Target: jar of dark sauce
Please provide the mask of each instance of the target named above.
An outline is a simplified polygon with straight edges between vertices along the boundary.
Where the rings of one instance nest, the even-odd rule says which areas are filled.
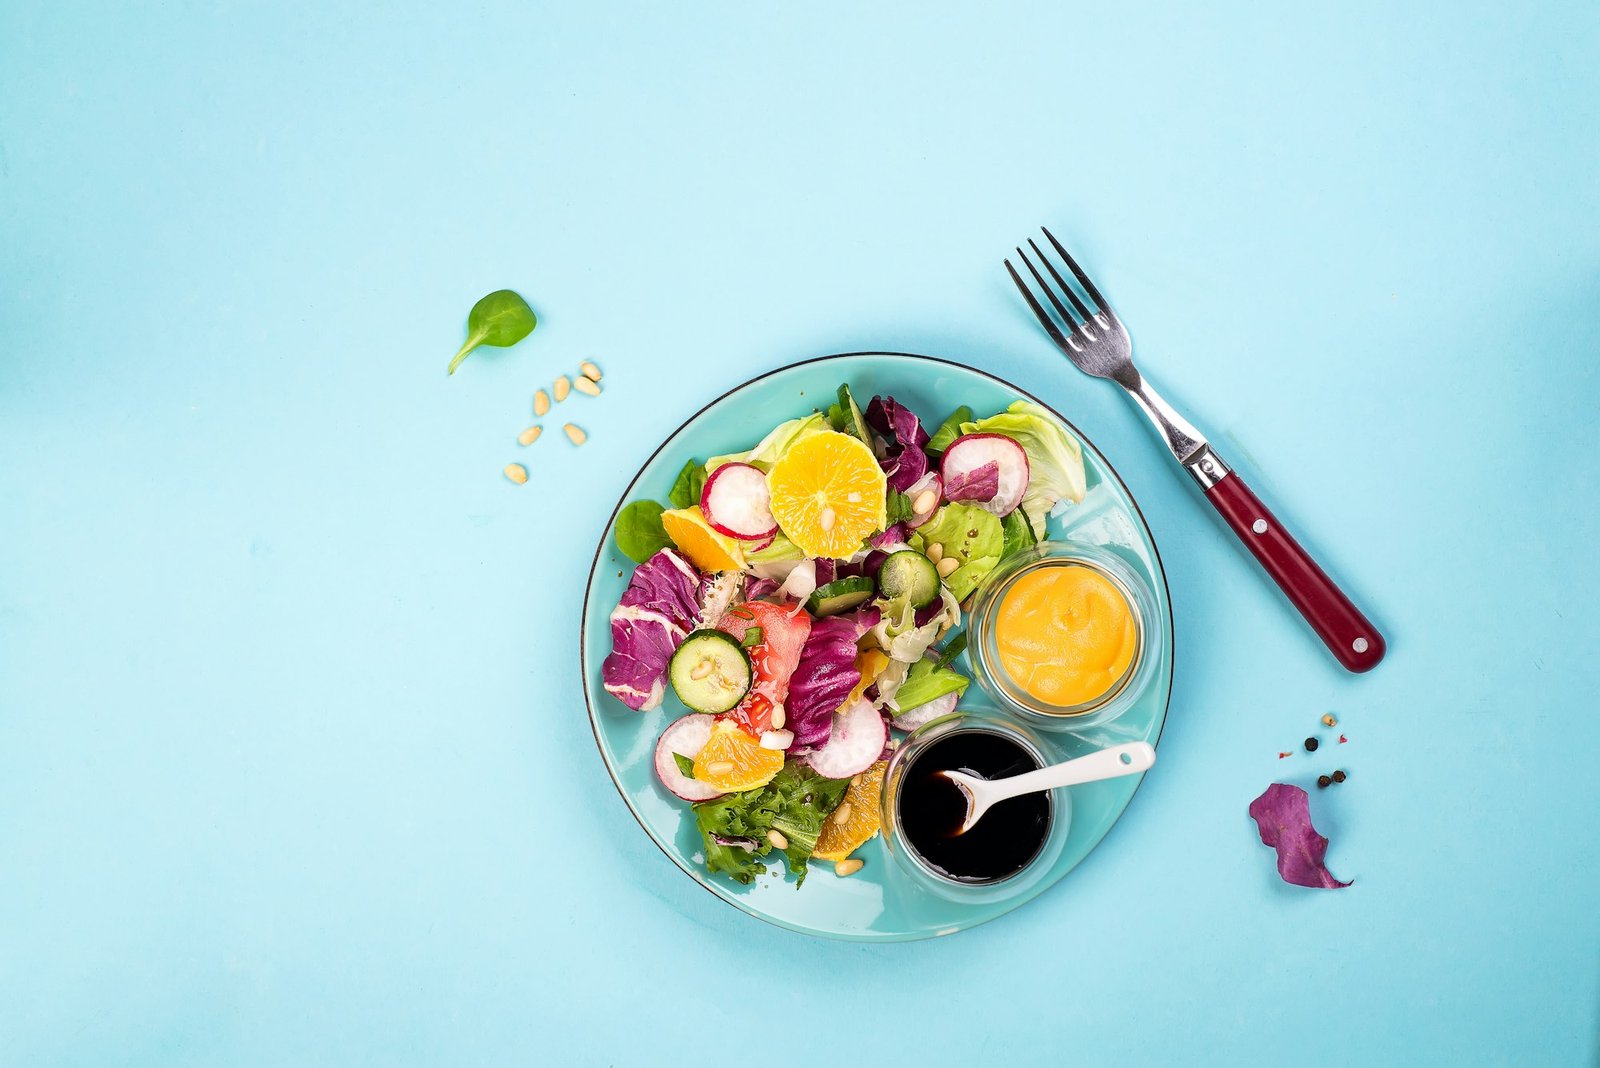
[[[1046,844],[1054,815],[1054,801],[1049,791],[1024,795],[995,804],[977,824],[963,834],[956,834],[966,814],[965,794],[939,771],[952,770],[987,779],[998,779],[1030,771],[1042,766],[1036,756],[1015,739],[1003,733],[979,728],[956,729],[929,741],[906,768],[896,797],[896,816],[904,843],[938,876],[965,884],[989,884],[1009,879],[1029,866]]]

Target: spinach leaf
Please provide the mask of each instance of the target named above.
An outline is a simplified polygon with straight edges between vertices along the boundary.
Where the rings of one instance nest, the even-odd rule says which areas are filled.
[[[1017,508],[1007,515],[1001,520],[1003,539],[1002,557],[1033,547],[1037,542],[1031,523],[1022,509]]]
[[[908,520],[914,515],[914,511],[911,498],[906,494],[897,490],[888,489],[886,499],[886,528],[896,523]]]
[[[945,668],[951,663],[966,649],[968,642],[967,632],[963,631],[945,645],[934,662],[934,668],[939,669]]]
[[[680,472],[669,494],[669,501],[675,509],[684,509],[699,505],[707,476],[705,466],[691,458]]]
[[[643,563],[661,549],[672,546],[672,542],[665,532],[661,517],[664,510],[658,502],[647,500],[638,500],[630,503],[621,510],[615,525],[614,536],[617,547],[625,555],[637,563]]]
[[[939,456],[961,433],[961,423],[972,421],[974,412],[967,406],[963,405],[957,408],[938,428],[924,447],[925,451],[931,455]]]
[[[683,754],[674,752],[672,755],[679,771],[686,777],[690,779],[694,779],[694,760]]]
[[[523,298],[512,290],[498,290],[480,299],[470,311],[467,324],[468,334],[466,341],[450,362],[447,372],[452,375],[464,359],[480,345],[507,347],[525,338],[537,326],[537,317]]]

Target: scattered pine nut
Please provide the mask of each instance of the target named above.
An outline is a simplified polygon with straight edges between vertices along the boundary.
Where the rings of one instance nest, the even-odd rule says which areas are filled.
[[[602,377],[602,373],[599,367],[592,361],[585,360],[580,365],[580,370],[583,376],[594,382],[599,382]]]
[[[848,822],[852,813],[852,807],[851,803],[847,801],[838,806],[833,815],[834,822],[842,825]]]
[[[563,429],[566,435],[573,444],[579,446],[583,445],[587,439],[586,433],[580,428],[570,423],[564,425]]]
[[[864,865],[864,861],[858,858],[851,858],[838,862],[835,866],[835,872],[838,877],[846,877],[852,875],[861,869]]]
[[[707,769],[708,773],[716,777],[726,776],[735,770],[735,764],[731,761],[722,760],[724,761],[714,761],[707,765]]]
[[[599,396],[601,392],[601,387],[591,379],[582,375],[573,380],[573,388],[580,392],[592,397]]]
[[[835,524],[836,520],[836,514],[834,510],[831,506],[825,506],[822,510],[818,518],[818,525],[822,531],[826,532],[831,530]]]
[[[769,830],[766,837],[770,844],[775,848],[781,850],[787,849],[788,843],[787,838],[778,831],[774,829]]]
[[[504,473],[507,478],[514,483],[519,485],[527,483],[528,475],[526,469],[520,464],[513,463],[507,465],[504,469]]]
[[[929,560],[937,563],[943,558],[943,547],[941,543],[935,542],[927,546],[925,554]]]
[[[542,432],[542,427],[537,425],[533,425],[524,430],[519,436],[518,440],[521,445],[526,446],[533,444],[538,438]]]
[[[936,569],[940,577],[944,578],[948,577],[961,566],[960,561],[952,556],[948,558],[942,558],[936,562]]]
[[[567,376],[563,375],[555,379],[553,388],[554,398],[557,403],[563,402],[568,396],[571,386],[570,380]]]
[[[1331,713],[1327,713],[1321,717],[1321,721],[1325,726],[1332,727],[1337,725],[1337,718]]]
[[[534,393],[533,406],[534,414],[538,417],[542,417],[548,413],[551,403],[549,395],[545,390],[541,388]]]

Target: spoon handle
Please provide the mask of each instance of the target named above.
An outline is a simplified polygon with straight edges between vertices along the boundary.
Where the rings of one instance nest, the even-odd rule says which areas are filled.
[[[994,801],[1028,793],[1108,779],[1143,772],[1155,763],[1155,750],[1145,741],[1106,748],[1078,758],[993,782],[996,791]]]

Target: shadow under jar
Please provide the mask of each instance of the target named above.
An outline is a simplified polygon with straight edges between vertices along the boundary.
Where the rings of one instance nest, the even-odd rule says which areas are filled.
[[[1099,546],[1069,542],[1047,542],[1004,559],[976,591],[968,626],[968,654],[978,682],[1001,706],[1031,725],[1050,731],[1077,731],[1111,722],[1132,707],[1151,681],[1165,626],[1148,581],[1117,554]]]

